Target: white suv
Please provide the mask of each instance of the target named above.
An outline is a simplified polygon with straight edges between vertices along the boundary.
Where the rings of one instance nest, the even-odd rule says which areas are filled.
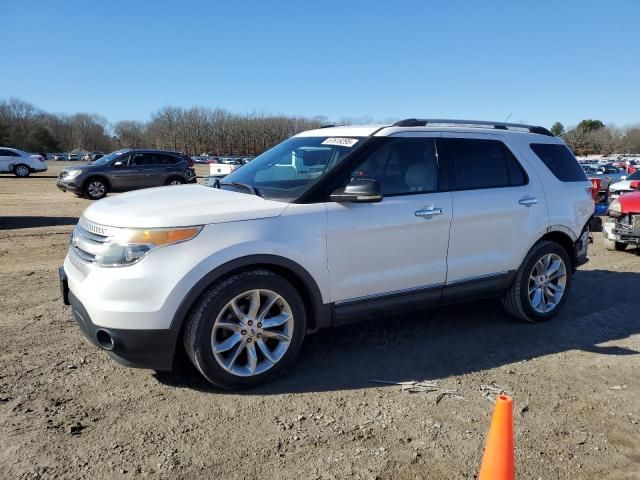
[[[223,179],[217,188],[194,185],[142,190],[102,200],[87,208],[74,231],[61,274],[63,294],[83,332],[96,344],[124,364],[161,370],[171,368],[176,349],[183,347],[196,368],[211,382],[225,389],[254,386],[275,376],[294,360],[307,333],[321,328],[391,312],[493,296],[501,297],[508,313],[532,323],[552,318],[566,301],[575,269],[586,261],[589,220],[594,211],[590,182],[565,144],[542,127],[488,122],[407,119],[392,125],[330,127],[304,132],[283,142]]]

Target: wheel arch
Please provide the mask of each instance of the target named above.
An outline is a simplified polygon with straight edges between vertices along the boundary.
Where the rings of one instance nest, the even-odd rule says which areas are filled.
[[[330,325],[331,319],[331,306],[323,303],[320,290],[316,282],[307,270],[295,262],[286,258],[275,255],[263,254],[245,256],[232,260],[212,270],[202,277],[190,290],[180,303],[173,317],[170,328],[178,333],[177,338],[179,342],[186,319],[198,299],[212,284],[242,271],[257,269],[268,270],[288,280],[300,294],[304,304],[307,317],[307,331],[313,331]]]
[[[575,241],[565,230],[555,229],[544,234],[536,243],[543,240],[551,241],[560,245],[565,249],[572,263],[572,272],[577,268],[577,253]]]

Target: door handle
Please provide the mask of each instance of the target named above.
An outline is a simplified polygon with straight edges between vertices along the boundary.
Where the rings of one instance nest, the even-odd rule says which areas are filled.
[[[519,204],[529,207],[538,203],[538,199],[536,197],[530,196],[525,196],[519,200]]]
[[[435,215],[441,215],[443,212],[442,208],[438,208],[430,207],[428,208],[415,211],[415,216],[422,217],[430,218]]]

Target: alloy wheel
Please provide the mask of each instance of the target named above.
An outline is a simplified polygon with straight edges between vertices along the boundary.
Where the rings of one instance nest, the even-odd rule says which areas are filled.
[[[567,278],[567,270],[564,262],[561,257],[553,253],[549,253],[541,257],[534,266],[530,275],[528,286],[528,293],[530,305],[536,312],[544,314],[548,313],[555,309],[563,297],[565,290]]]
[[[260,374],[268,370],[279,362],[288,350],[293,335],[294,321],[291,308],[281,295],[269,290],[255,289],[237,296],[227,303],[218,316],[214,324],[211,339],[211,343],[215,360],[227,372],[237,376],[247,377]]]
[[[105,193],[105,185],[101,182],[94,181],[96,182],[90,182],[87,188],[87,190],[90,196],[94,198],[98,198],[104,195]]]
[[[24,165],[20,165],[16,167],[15,172],[18,177],[26,177],[28,176],[30,172],[28,167]]]

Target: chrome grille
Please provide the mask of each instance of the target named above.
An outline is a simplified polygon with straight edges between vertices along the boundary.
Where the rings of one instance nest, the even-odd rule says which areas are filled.
[[[71,257],[75,260],[74,265],[80,264],[86,266],[96,263],[96,256],[104,251],[105,245],[109,240],[109,228],[100,226],[87,221],[82,216],[79,223],[76,226],[72,234],[70,247]]]
[[[85,230],[94,234],[102,236],[109,236],[109,228],[104,226],[98,225],[87,220],[83,217],[81,217],[79,222],[79,226],[80,226]]]

